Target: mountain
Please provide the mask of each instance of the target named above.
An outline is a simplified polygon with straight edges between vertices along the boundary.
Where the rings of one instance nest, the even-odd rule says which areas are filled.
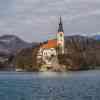
[[[10,70],[8,71],[13,70],[15,70],[15,59],[17,55],[17,53],[23,49],[27,49],[28,48],[32,49],[34,46],[35,48],[38,43],[30,43],[26,42],[20,38],[14,35],[4,35],[0,37],[0,70]]]
[[[67,40],[72,41],[70,40],[81,41],[94,40],[93,38],[85,36],[77,35],[74,35],[70,36],[65,36],[65,42]]]
[[[66,59],[66,61],[62,61],[66,64],[69,62],[70,68],[68,69],[91,69],[91,67],[93,68],[97,68],[94,66],[99,66],[100,64],[100,41],[97,40],[93,37],[89,37],[77,35],[75,36],[69,36],[65,37],[65,54],[67,55],[63,55],[66,57],[63,59]]]
[[[19,49],[31,47],[36,45],[36,43],[30,43],[26,42],[18,37],[14,35],[4,35],[0,37],[0,52],[9,53],[14,53]]]
[[[71,36],[65,36],[65,47],[67,47],[68,42],[70,45],[74,45],[74,47],[80,45],[81,48],[85,48],[83,47],[87,48],[89,45],[89,47],[93,47],[95,44],[96,40],[93,38],[79,35],[75,35]]]

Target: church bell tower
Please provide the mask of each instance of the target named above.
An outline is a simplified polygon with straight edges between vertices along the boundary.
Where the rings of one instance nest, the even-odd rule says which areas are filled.
[[[64,33],[62,21],[61,17],[60,15],[59,27],[58,27],[57,40],[58,53],[59,54],[64,54]]]

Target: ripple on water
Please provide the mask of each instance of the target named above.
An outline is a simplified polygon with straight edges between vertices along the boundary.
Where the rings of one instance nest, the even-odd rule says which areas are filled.
[[[5,73],[7,74],[1,73],[0,76],[0,100],[100,100],[100,72],[98,71],[94,71],[90,72],[88,71],[86,72],[81,72],[83,73],[78,72],[72,73],[71,72],[66,74],[66,73],[30,73]]]

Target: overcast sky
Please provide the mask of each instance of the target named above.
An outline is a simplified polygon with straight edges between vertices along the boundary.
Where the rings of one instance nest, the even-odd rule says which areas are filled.
[[[23,39],[27,41],[40,41],[45,40],[52,37],[52,36],[56,34],[58,26],[58,20],[59,16],[62,16],[64,27],[65,36],[66,35],[82,33],[89,35],[93,34],[91,33],[96,33],[100,31],[100,0],[0,0],[0,35],[7,34],[13,34],[17,35]]]

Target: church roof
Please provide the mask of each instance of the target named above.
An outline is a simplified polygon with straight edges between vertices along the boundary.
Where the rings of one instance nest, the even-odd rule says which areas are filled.
[[[50,48],[56,48],[57,46],[57,40],[55,39],[53,40],[48,40],[48,42],[47,43],[42,45],[41,48],[49,49]]]

